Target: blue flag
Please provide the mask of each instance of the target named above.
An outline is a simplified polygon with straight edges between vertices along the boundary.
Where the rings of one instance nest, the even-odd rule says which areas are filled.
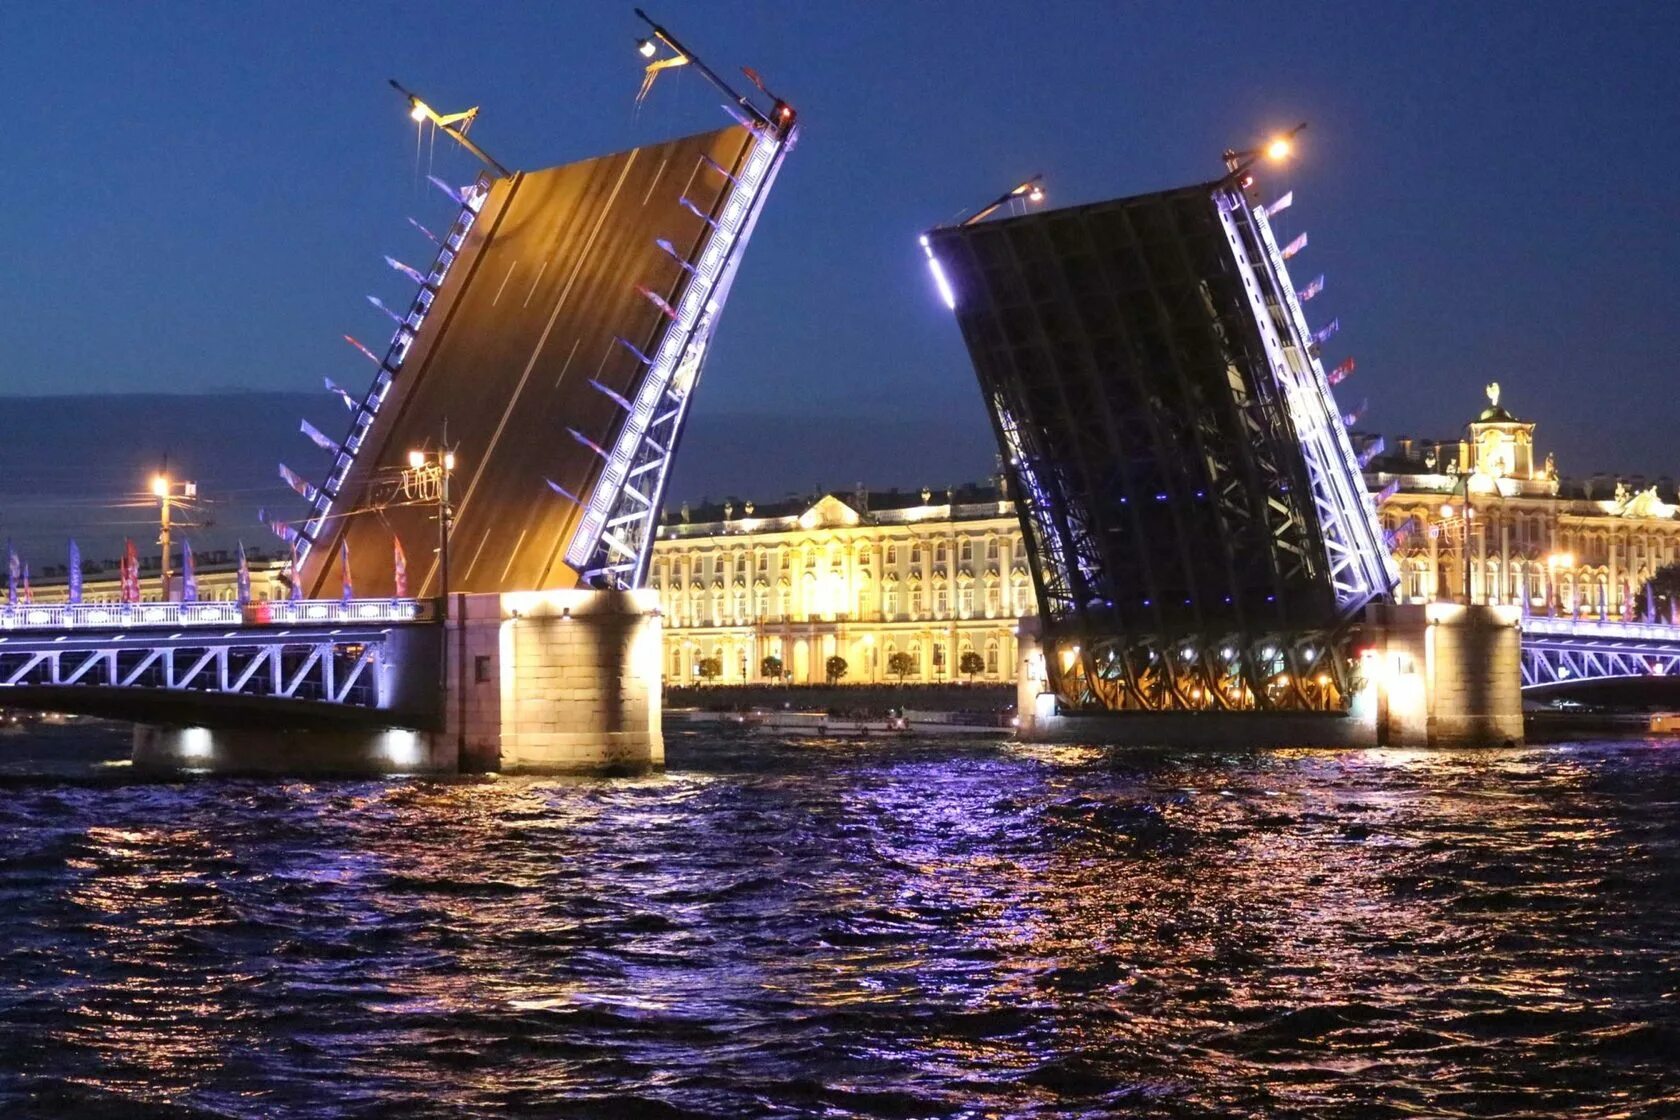
[[[347,534],[341,538],[341,553],[342,583],[341,602],[347,606],[353,598],[353,589],[347,538]]]
[[[183,539],[182,543],[183,557],[183,569],[182,602],[196,602],[198,598],[198,590],[193,555],[189,541]]]
[[[72,604],[78,604],[82,602],[82,590],[83,578],[80,552],[77,543],[72,539],[69,543],[68,594],[68,602]]]
[[[238,568],[236,578],[236,594],[237,602],[242,605],[249,603],[251,599],[251,587],[250,574],[246,554],[241,540],[238,544]]]

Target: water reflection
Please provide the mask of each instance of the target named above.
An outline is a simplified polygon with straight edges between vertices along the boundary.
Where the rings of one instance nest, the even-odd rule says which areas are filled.
[[[1680,1108],[1675,1052],[1680,841],[1680,753],[1630,743],[1480,753],[1235,751],[1194,755],[1006,744],[788,742],[672,736],[670,773],[643,779],[134,784],[17,780],[0,795],[0,1110],[59,1116],[153,1103],[224,1116],[461,1115],[497,1113],[870,1116],[1651,1115]]]

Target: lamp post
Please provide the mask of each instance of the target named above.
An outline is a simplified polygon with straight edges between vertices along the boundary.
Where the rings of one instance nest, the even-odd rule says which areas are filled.
[[[1572,569],[1575,559],[1570,552],[1550,553],[1546,559],[1549,586],[1548,603],[1549,612],[1552,617],[1556,616],[1561,605],[1558,590],[1559,572]]]
[[[197,498],[197,487],[195,481],[173,482],[166,473],[161,472],[152,478],[151,491],[160,501],[160,535],[158,539],[161,549],[160,590],[160,601],[168,603],[171,599],[171,547],[172,507],[176,499],[176,486],[181,487],[180,500],[189,500]]]
[[[410,468],[420,482],[422,494],[434,487],[438,504],[440,596],[443,611],[447,614],[449,589],[449,543],[452,515],[450,492],[450,480],[455,464],[454,452],[447,447],[447,422],[443,429],[443,443],[438,450],[410,450],[408,459]]]

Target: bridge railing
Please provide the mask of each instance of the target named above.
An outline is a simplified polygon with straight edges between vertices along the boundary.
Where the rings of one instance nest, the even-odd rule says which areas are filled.
[[[1680,645],[1680,626],[1663,623],[1630,622],[1618,620],[1559,618],[1540,616],[1530,616],[1521,620],[1521,628],[1524,634],[1550,638],[1611,639],[1655,642]]]
[[[403,599],[301,600],[254,601],[244,604],[226,601],[56,604],[0,605],[0,631],[137,629],[316,625],[337,623],[422,622],[436,617],[432,602],[407,598]]]

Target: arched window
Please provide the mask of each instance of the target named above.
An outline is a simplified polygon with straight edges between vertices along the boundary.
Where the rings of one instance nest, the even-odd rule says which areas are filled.
[[[1000,644],[995,637],[986,641],[985,656],[986,674],[996,676],[999,671]]]
[[[959,562],[972,562],[973,556],[972,540],[965,538],[960,542],[959,555]]]

